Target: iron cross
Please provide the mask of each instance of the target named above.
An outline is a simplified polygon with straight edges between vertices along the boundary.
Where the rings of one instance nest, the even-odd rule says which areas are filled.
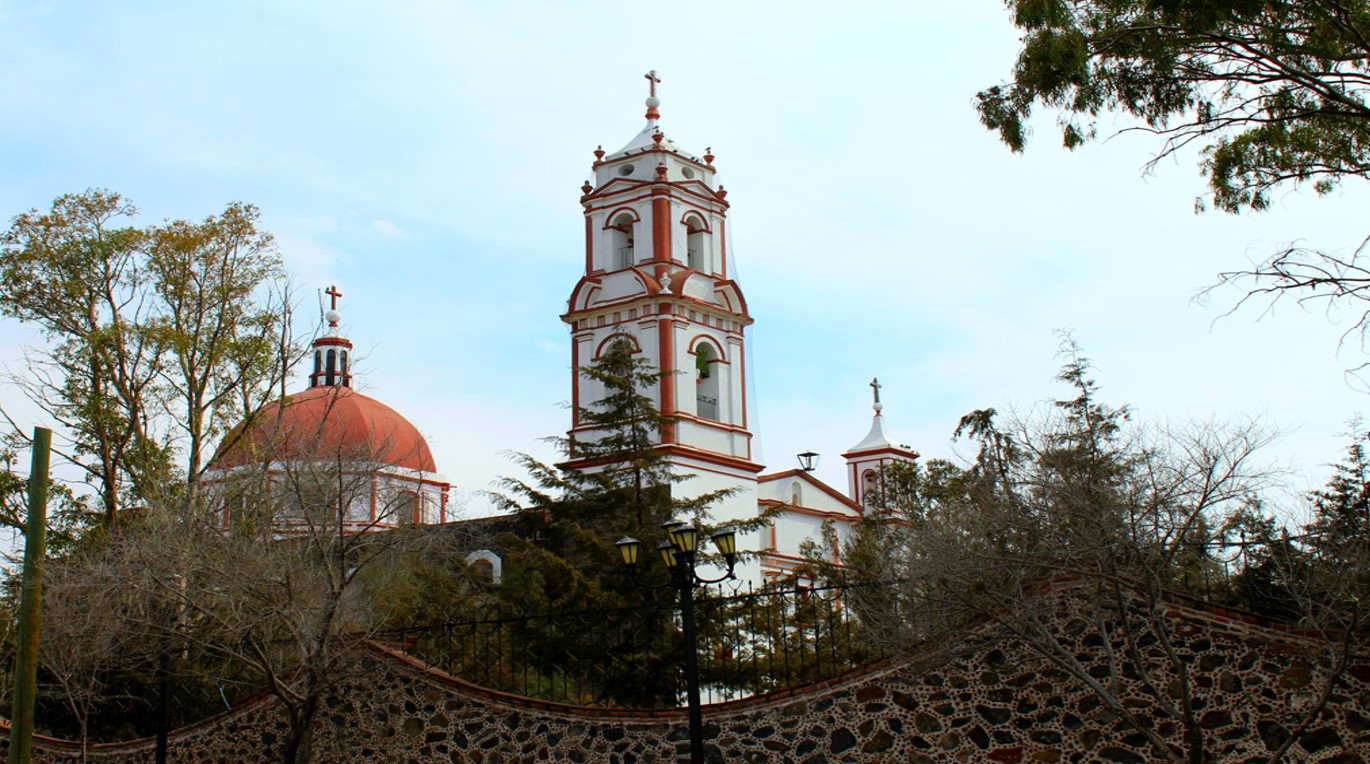
[[[649,94],[652,98],[656,96],[656,85],[660,83],[661,79],[657,75],[657,73],[654,69],[643,76],[649,81],[650,90]]]
[[[870,385],[873,389],[874,403],[878,404],[880,403],[879,392],[881,387],[882,387],[877,378],[874,377]]]

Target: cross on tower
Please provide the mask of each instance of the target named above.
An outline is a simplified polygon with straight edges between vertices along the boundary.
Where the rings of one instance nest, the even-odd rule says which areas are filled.
[[[330,296],[331,300],[330,309],[336,311],[337,307],[337,301],[339,297],[343,296],[341,292],[337,290],[336,285],[331,285],[324,293]]]
[[[878,382],[878,378],[874,378],[870,384],[873,389],[874,403],[879,406],[880,403],[880,388],[883,386]]]
[[[652,70],[643,76],[649,81],[649,96],[654,97],[656,96],[656,85],[660,83],[661,79],[657,75],[656,70]]]

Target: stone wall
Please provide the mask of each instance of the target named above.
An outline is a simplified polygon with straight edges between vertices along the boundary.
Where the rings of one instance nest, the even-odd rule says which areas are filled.
[[[1109,762],[1136,764],[1156,760],[1144,737],[1101,703],[1098,696],[1018,642],[986,626],[941,645],[928,645],[915,656],[868,667],[826,683],[704,708],[711,760],[754,763],[887,762]],[[315,741],[316,761],[343,764],[384,761],[421,763],[566,762],[637,764],[680,761],[686,749],[684,712],[589,709],[539,702],[486,691],[447,677],[403,655],[376,646],[363,660],[365,672],[333,689],[321,712]],[[1170,613],[1175,643],[1194,669],[1196,709],[1217,762],[1264,762],[1271,749],[1290,737],[1292,725],[1320,688],[1320,671],[1308,657],[1317,645],[1289,630],[1265,626],[1234,614],[1177,605]],[[268,762],[286,730],[271,701],[259,701],[172,735],[171,761],[181,764]],[[1361,662],[1337,685],[1326,710],[1296,741],[1285,762],[1370,763],[1370,662]],[[90,760],[104,764],[152,763],[151,741],[93,747]],[[62,741],[39,740],[34,761],[50,764],[79,761],[79,747]],[[1152,701],[1139,681],[1129,681],[1121,688],[1125,706],[1144,716]],[[1092,668],[1102,667],[1106,653],[1084,633],[1071,648]],[[1167,740],[1179,741],[1180,728],[1163,720],[1154,727]],[[1056,614],[1069,616],[1070,598],[1057,593]],[[1158,667],[1164,682],[1175,679]]]

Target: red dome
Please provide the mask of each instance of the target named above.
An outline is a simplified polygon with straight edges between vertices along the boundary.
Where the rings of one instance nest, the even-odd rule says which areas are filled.
[[[227,435],[211,463],[212,468],[231,468],[265,460],[357,459],[426,472],[436,472],[435,463],[425,439],[411,423],[396,411],[382,403],[347,387],[320,385],[264,406],[252,417],[245,432],[241,424]]]

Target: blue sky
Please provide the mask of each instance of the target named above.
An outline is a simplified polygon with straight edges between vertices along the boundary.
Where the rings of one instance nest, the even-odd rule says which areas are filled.
[[[583,224],[577,200],[597,144],[613,151],[641,129],[646,70],[660,72],[663,130],[696,154],[711,146],[730,195],[734,264],[756,320],[750,339],[755,427],[761,457],[773,470],[790,468],[800,450],[823,454],[819,475],[842,488],[839,453],[862,438],[869,424],[869,379],[880,376],[890,429],[926,456],[956,456],[948,437],[961,413],[984,406],[1026,411],[1061,390],[1055,383],[1057,330],[1071,330],[1094,362],[1104,395],[1149,419],[1264,419],[1287,432],[1268,456],[1290,467],[1295,491],[1318,484],[1342,449],[1345,424],[1367,401],[1342,373],[1365,359],[1357,346],[1337,348],[1347,317],[1283,307],[1264,317],[1255,309],[1217,320],[1240,294],[1220,291],[1207,306],[1191,300],[1220,270],[1236,268],[1292,240],[1347,253],[1365,237],[1366,187],[1358,181],[1324,199],[1307,192],[1281,194],[1268,214],[1238,216],[1192,212],[1203,186],[1190,153],[1142,174],[1155,141],[1131,132],[1071,153],[1059,148],[1051,115],[1042,114],[1026,155],[1012,155],[975,120],[973,94],[1009,76],[1018,39],[999,0],[928,4],[734,3],[73,3],[0,0],[0,214],[6,217],[91,186],[118,190],[140,205],[146,222],[211,214],[235,199],[258,205],[304,290],[340,285],[346,332],[366,354],[364,387],[411,418],[430,437],[440,469],[469,493],[511,469],[500,453],[511,448],[551,456],[537,438],[564,431],[570,382],[568,334],[558,318],[583,262]],[[0,321],[0,357],[12,365],[28,335],[23,327]],[[1105,116],[1104,135],[1131,124]]]

